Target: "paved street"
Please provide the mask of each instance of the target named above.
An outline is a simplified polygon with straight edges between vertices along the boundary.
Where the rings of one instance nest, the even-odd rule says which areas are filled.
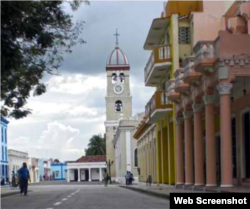
[[[38,185],[30,186],[29,189],[31,191],[28,196],[14,195],[2,198],[2,204],[1,202],[2,209],[71,209],[137,209],[163,209],[169,208],[169,202],[166,200],[154,197],[149,196],[132,191],[121,188],[119,186],[113,185],[106,188],[102,185],[74,185]]]

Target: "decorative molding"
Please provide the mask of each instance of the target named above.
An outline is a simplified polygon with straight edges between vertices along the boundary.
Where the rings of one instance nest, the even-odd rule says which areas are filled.
[[[209,104],[214,104],[215,100],[215,96],[213,95],[205,95],[204,97],[203,95],[203,100],[206,105]]]
[[[193,112],[198,112],[202,111],[202,110],[204,106],[204,104],[200,103],[194,103],[192,106]]]
[[[187,119],[192,117],[193,116],[193,112],[191,111],[185,111],[187,112],[183,112],[183,115],[184,119]]]
[[[184,118],[182,117],[177,117],[176,119],[175,117],[175,122],[176,124],[180,124],[184,122]]]
[[[220,95],[226,94],[230,94],[231,92],[231,90],[233,86],[233,84],[229,83],[221,83],[217,85],[217,90],[218,90]]]

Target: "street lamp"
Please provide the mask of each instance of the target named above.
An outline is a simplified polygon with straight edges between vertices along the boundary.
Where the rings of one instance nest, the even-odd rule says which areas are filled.
[[[108,160],[108,162],[106,162],[106,163],[108,167],[108,171],[110,179],[110,184],[112,184],[111,179],[111,166],[113,163],[113,161]]]

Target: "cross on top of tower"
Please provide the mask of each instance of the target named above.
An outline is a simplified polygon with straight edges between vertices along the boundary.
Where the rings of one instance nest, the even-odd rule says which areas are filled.
[[[116,36],[116,46],[120,45],[119,44],[118,40],[118,36],[121,34],[118,33],[118,29],[116,29],[116,33],[113,35]]]

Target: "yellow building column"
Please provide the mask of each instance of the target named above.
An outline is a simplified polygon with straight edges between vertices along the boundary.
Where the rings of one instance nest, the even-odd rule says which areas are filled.
[[[168,141],[169,145],[168,143],[169,153],[169,184],[174,184],[175,182],[175,152],[174,139],[175,141],[174,136],[174,130],[173,126],[174,128],[173,122],[169,123],[168,124],[169,129],[168,134]]]
[[[156,143],[157,141],[156,146],[158,147],[156,147],[157,163],[157,183],[162,183],[162,160],[160,159],[162,159],[161,155],[162,157],[161,146],[162,146],[161,141],[161,131],[157,131],[157,136]]]
[[[169,182],[169,165],[168,167],[169,162],[169,158],[168,154],[169,150],[168,145],[168,130],[165,126],[162,130],[161,128],[162,132],[162,183],[168,184]]]

